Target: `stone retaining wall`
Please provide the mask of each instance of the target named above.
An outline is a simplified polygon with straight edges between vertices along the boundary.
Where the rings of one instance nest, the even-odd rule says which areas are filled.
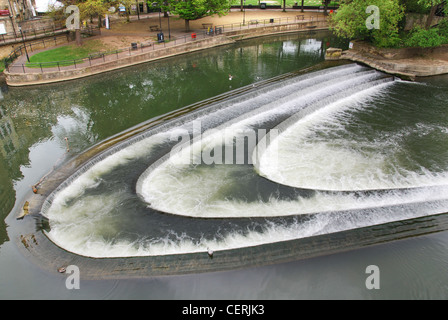
[[[150,61],[185,53],[192,52],[218,46],[233,43],[234,41],[224,36],[218,36],[177,45],[172,47],[168,47],[163,50],[156,50],[140,54],[137,54],[116,60],[110,61],[97,65],[74,69],[49,72],[23,73],[12,73],[5,71],[7,84],[11,86],[21,86],[42,84],[73,80],[92,75],[99,74],[109,71]]]
[[[326,21],[303,22],[280,25],[265,25],[267,26],[225,32],[225,35],[217,36],[168,47],[162,50],[156,50],[145,53],[138,54],[92,66],[84,67],[79,67],[75,69],[49,72],[42,72],[38,69],[32,73],[11,73],[5,70],[7,84],[11,86],[25,86],[52,83],[73,80],[114,70],[172,56],[206,49],[232,43],[236,40],[240,40],[268,35],[300,31],[309,32],[315,30],[328,29]]]
[[[437,59],[437,56],[448,56],[448,45],[441,46],[436,48],[412,48],[390,49],[377,48],[365,42],[354,42],[352,49],[344,52],[340,58],[364,64],[381,71],[409,80],[415,80],[416,77],[424,77],[444,74],[448,74],[448,60]]]
[[[443,45],[439,47],[431,48],[400,48],[396,49],[392,48],[379,48],[375,47],[370,44],[363,41],[353,41],[353,50],[356,50],[357,52],[364,53],[372,54],[386,59],[407,59],[429,55],[440,54],[440,55],[444,54],[448,56],[448,45]]]
[[[309,32],[315,30],[328,29],[328,23],[325,21],[309,21],[305,22],[293,23],[288,24],[276,25],[266,25],[262,27],[255,27],[252,29],[244,29],[225,32],[226,36],[230,37],[236,40],[242,40],[257,37],[273,34],[285,33],[292,32],[302,31]]]

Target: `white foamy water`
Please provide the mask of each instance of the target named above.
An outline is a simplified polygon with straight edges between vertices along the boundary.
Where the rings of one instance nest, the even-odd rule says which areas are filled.
[[[141,175],[136,187],[138,196],[125,189],[109,190],[103,187],[109,173],[118,172],[136,159],[146,158],[173,138],[193,133],[194,127],[190,121],[126,146],[96,163],[74,178],[51,198],[43,213],[50,221],[49,238],[64,249],[81,255],[93,257],[121,257],[177,254],[224,250],[297,239],[444,212],[448,209],[447,190],[443,174],[438,176],[430,172],[407,172],[398,167],[383,170],[390,156],[378,151],[393,149],[398,140],[379,140],[360,146],[356,142],[344,140],[344,134],[337,140],[327,141],[318,133],[344,132],[343,121],[350,121],[350,116],[344,112],[363,108],[365,102],[376,95],[388,94],[383,90],[392,83],[375,82],[380,74],[351,66],[327,72],[335,77],[330,80],[323,73],[318,76],[309,75],[298,81],[291,81],[283,88],[277,85],[274,98],[269,99],[269,90],[259,95],[217,108],[209,114],[203,114],[198,118],[214,129],[202,135],[202,139],[186,145],[182,153],[174,153],[159,160]],[[280,196],[273,182],[268,188],[269,197],[256,196],[262,180],[251,165],[226,164],[198,165],[190,161],[203,157],[203,151],[231,143],[253,127],[281,115],[292,115],[303,112],[303,116],[284,130],[254,157],[257,170],[269,179],[283,184],[320,190],[301,195]],[[130,237],[124,234],[123,227],[131,219],[140,219],[132,223],[150,224],[145,214],[135,215],[123,203],[144,201],[149,208],[180,217],[211,219],[218,218],[235,219],[261,217],[271,219],[213,235],[193,236],[179,222],[176,227],[170,226],[156,236],[142,230]],[[349,190],[366,189],[395,189],[381,192],[326,192],[321,190]],[[227,116],[229,121],[213,126],[214,120]],[[394,190],[400,186],[427,187],[404,190]],[[124,175],[123,183],[131,184]],[[286,223],[282,217],[292,216]],[[312,111],[305,112],[308,105]],[[246,194],[255,196],[247,199]]]
[[[272,181],[293,187],[317,190],[347,191],[410,188],[448,184],[448,172],[444,171],[433,172],[422,166],[412,170],[405,167],[404,162],[415,162],[407,152],[402,144],[403,138],[417,131],[423,136],[434,130],[444,132],[441,128],[419,124],[414,127],[392,133],[388,131],[381,133],[374,137],[347,137],[345,130],[345,125],[353,121],[353,112],[364,109],[368,100],[383,93],[373,88],[330,104],[315,112],[298,119],[295,123],[286,128],[259,156],[257,169],[260,174]],[[283,124],[278,127],[282,128]]]
[[[233,143],[236,137],[245,135],[252,125],[261,123],[279,114],[294,114],[295,111],[306,110],[306,106],[320,101],[314,95],[330,97],[329,92],[338,92],[343,88],[350,87],[356,84],[375,80],[379,73],[375,73],[359,74],[348,78],[344,76],[339,79],[335,79],[332,86],[320,86],[304,94],[291,95],[286,99],[281,99],[275,103],[271,103],[266,106],[262,105],[253,112],[244,115],[205,134],[198,141],[192,141],[177,154],[173,154],[163,162],[150,168],[142,176],[137,184],[137,191],[152,208],[160,211],[178,215],[206,218],[251,217],[267,217],[297,214],[306,214],[327,211],[333,208],[337,210],[354,209],[351,205],[353,199],[347,198],[345,202],[337,197],[323,197],[308,199],[301,199],[296,202],[271,200],[268,204],[260,203],[250,211],[245,202],[222,199],[221,189],[232,188],[237,188],[239,183],[234,176],[249,174],[252,170],[246,171],[234,165],[195,166],[190,164],[201,163],[196,160],[204,158],[204,154],[209,154],[209,150],[216,150],[220,147]],[[360,92],[350,96],[350,101],[357,101],[353,96],[364,99],[380,93],[383,88],[392,82],[382,84],[368,85]],[[269,146],[268,150],[275,156],[276,144],[279,139],[275,139]],[[273,159],[269,159],[270,169],[274,172],[279,166]],[[347,98],[338,99],[333,105],[343,105]],[[265,155],[263,147],[255,152]],[[245,149],[244,152],[249,152],[252,156],[252,150]],[[253,161],[257,167],[257,161],[255,156]],[[281,164],[285,166],[289,165],[287,161]],[[313,114],[322,112],[316,110]],[[371,204],[366,203],[364,208]],[[296,87],[301,87],[299,82]],[[322,157],[327,156],[323,152]]]
[[[160,211],[178,215],[199,218],[230,218],[253,217],[277,217],[295,215],[302,215],[333,211],[362,209],[392,205],[444,199],[445,195],[441,193],[429,193],[418,191],[406,193],[401,191],[392,192],[386,195],[379,195],[375,194],[360,196],[354,193],[339,193],[317,192],[310,197],[299,197],[289,200],[278,199],[274,196],[268,201],[249,201],[229,199],[225,197],[229,189],[237,188],[241,182],[246,183],[245,176],[250,178],[251,170],[244,167],[221,165],[212,167],[208,166],[184,166],[164,164],[150,174],[143,186],[143,196],[150,206]]]
[[[368,210],[356,213],[331,211],[314,215],[303,221],[296,219],[291,223],[268,221],[261,225],[255,230],[239,230],[210,239],[205,238],[195,239],[188,236],[188,232],[180,232],[168,231],[165,237],[154,238],[143,236],[134,241],[120,239],[118,230],[105,230],[116,232],[116,237],[108,239],[100,235],[99,229],[104,228],[113,229],[116,225],[109,223],[114,218],[104,216],[91,219],[79,215],[79,211],[67,213],[68,219],[62,225],[55,225],[49,235],[51,239],[71,252],[90,257],[116,257],[151,256],[200,252],[207,252],[207,248],[217,251],[232,249],[298,239],[385,223],[395,221],[445,212],[448,204],[445,200],[429,202],[430,199],[435,198],[434,191],[427,190],[408,194],[404,197],[410,201],[414,201],[417,209],[411,210],[401,207],[385,207],[381,204],[394,202],[402,204],[404,195],[397,194],[384,198],[372,198],[366,203],[365,199],[359,199],[355,195],[347,196],[346,201],[350,203],[350,207],[356,207],[356,203],[361,206],[371,206]],[[92,203],[86,204],[92,206],[89,210],[96,208],[103,208],[105,212],[111,212],[113,207],[117,202],[118,194],[114,194],[109,198],[97,199]],[[288,205],[275,204],[275,201],[267,206],[283,210],[297,210],[298,202],[293,202]],[[253,211],[258,210],[264,205],[260,203],[252,203],[238,208],[234,205],[231,209],[239,209]],[[341,205],[341,199],[334,198],[332,203]],[[446,188],[439,192],[446,194]],[[107,203],[109,208],[102,206]],[[315,201],[320,201],[318,196]]]

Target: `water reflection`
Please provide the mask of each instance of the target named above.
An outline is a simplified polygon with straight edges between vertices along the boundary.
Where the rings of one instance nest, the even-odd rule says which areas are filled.
[[[13,157],[19,147],[19,139],[14,127],[12,120],[6,113],[3,107],[0,104],[0,163],[5,163],[7,159]],[[11,179],[6,166],[0,165],[0,217],[3,217],[11,211],[14,205],[15,195]],[[6,231],[6,225],[2,219],[0,219],[0,245],[9,240]],[[0,92],[0,100],[3,100],[3,96]]]

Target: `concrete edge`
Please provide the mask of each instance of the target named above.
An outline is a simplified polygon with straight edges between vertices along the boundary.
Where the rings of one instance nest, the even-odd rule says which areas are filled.
[[[417,64],[413,65],[413,64],[400,63],[392,61],[371,58],[358,51],[353,50],[349,50],[343,52],[340,58],[363,64],[375,69],[401,78],[407,80],[415,81],[418,77],[427,77],[448,74],[448,63],[444,66],[435,66],[432,68]]]
[[[226,32],[221,36],[217,36],[177,45],[167,49],[168,54],[161,54],[160,56],[145,58],[149,53],[138,54],[130,57],[137,60],[121,64],[126,58],[103,63],[95,66],[63,71],[59,71],[44,73],[9,73],[6,69],[4,72],[7,84],[12,87],[19,87],[32,86],[65,82],[84,78],[141,64],[161,60],[180,55],[204,50],[221,46],[248,39],[273,35],[285,34],[297,32],[301,33],[305,32],[322,31],[329,30],[328,26],[318,27],[311,29],[304,29],[308,23],[299,22],[284,25],[266,26],[251,29],[231,31]],[[192,44],[199,44],[198,48],[192,47]],[[316,23],[326,24],[326,21],[321,21]],[[71,74],[68,76],[60,76],[65,73]],[[18,80],[12,80],[11,77],[18,77]],[[47,80],[41,78],[46,75]],[[107,68],[108,63],[113,65]],[[297,27],[290,29],[290,26]],[[32,80],[27,80],[30,76]],[[172,53],[169,51],[177,51]]]

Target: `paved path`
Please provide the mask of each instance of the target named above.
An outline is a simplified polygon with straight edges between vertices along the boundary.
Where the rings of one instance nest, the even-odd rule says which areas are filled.
[[[150,37],[156,37],[160,31],[156,31],[150,32],[148,25],[154,25],[158,22],[162,22],[162,26],[166,42],[160,43],[156,41],[148,41],[137,44],[136,48],[128,47],[123,47],[117,50],[112,50],[113,54],[95,54],[83,60],[50,63],[33,64],[31,68],[27,61],[26,56],[22,56],[15,60],[9,67],[9,73],[43,73],[68,70],[79,69],[97,65],[156,50],[162,50],[169,47],[210,37],[207,31],[202,24],[211,23],[213,26],[222,27],[223,31],[246,29],[248,30],[267,25],[278,25],[290,22],[297,22],[297,15],[303,15],[300,11],[283,12],[280,10],[247,10],[247,12],[233,11],[228,16],[220,17],[207,17],[190,23],[192,28],[190,32],[186,32],[184,26],[184,21],[173,18],[170,19],[170,29],[167,28],[168,22],[167,18],[159,20],[159,13],[153,13],[140,16],[140,21],[135,15],[131,18],[135,21],[128,24],[123,24],[125,18],[119,18],[122,22],[117,21],[117,17],[111,24],[111,30],[102,29],[102,35],[93,37],[90,39],[99,39],[123,37],[135,37],[139,38]],[[316,19],[318,16],[316,12],[306,12],[303,19]],[[35,51],[29,54],[30,57],[42,51],[59,47],[55,46],[53,47]],[[242,24],[242,16],[246,23],[245,27]],[[274,23],[270,23],[270,19],[275,19]],[[196,34],[196,38],[193,38],[192,34]],[[254,24],[256,19],[259,24]],[[171,42],[169,38],[171,34]]]
[[[299,25],[305,31],[305,26],[316,25],[316,19],[325,19],[314,11],[303,14],[299,11],[290,12],[258,10],[246,11],[248,12],[234,12],[224,17],[207,17],[190,23],[192,30],[186,33],[183,20],[171,18],[162,20],[157,14],[151,14],[131,23],[116,22],[111,24],[111,30],[102,29],[102,35],[90,39],[100,39],[107,48],[107,41],[121,39],[129,42],[129,38],[134,43],[134,47],[127,47],[102,53],[94,54],[87,58],[62,62],[29,64],[23,55],[14,61],[5,72],[8,85],[24,85],[62,81],[73,78],[74,79],[101,71],[111,70],[168,56],[181,53],[223,44],[232,39],[218,40],[209,41],[217,34],[212,34],[208,28],[208,23],[219,28],[225,34],[230,34],[238,32],[262,35],[258,28],[266,26],[284,28],[282,32],[286,31],[285,26],[292,27],[293,31],[298,31]],[[165,42],[154,41],[149,39],[156,38],[159,31],[150,31],[149,27],[157,22],[163,26]],[[207,40],[208,44],[189,45],[189,44],[196,41]],[[47,48],[30,53],[30,56],[49,49]],[[169,49],[176,46],[181,47],[175,50]],[[50,74],[44,77],[39,74]],[[268,30],[263,34],[269,34]],[[155,54],[150,53],[157,50]],[[168,39],[171,34],[171,41]],[[245,26],[241,23],[245,21]],[[147,41],[137,41],[142,39]]]
[[[172,35],[172,41],[162,42],[164,43],[153,42],[143,43],[133,48],[131,47],[114,50],[113,53],[103,54],[100,53],[91,55],[91,58],[86,58],[82,61],[78,60],[68,60],[64,62],[48,63],[35,63],[30,66],[25,55],[21,56],[17,59],[9,67],[9,73],[43,73],[76,69],[80,69],[105,63],[110,61],[119,60],[131,56],[172,47],[176,45],[210,37],[203,32],[197,34],[197,36],[194,40],[190,35],[186,35],[176,38]],[[48,50],[48,49],[37,50],[30,54],[29,55],[30,57],[40,52]],[[53,67],[49,67],[50,64]],[[57,47],[52,47],[53,49]]]

